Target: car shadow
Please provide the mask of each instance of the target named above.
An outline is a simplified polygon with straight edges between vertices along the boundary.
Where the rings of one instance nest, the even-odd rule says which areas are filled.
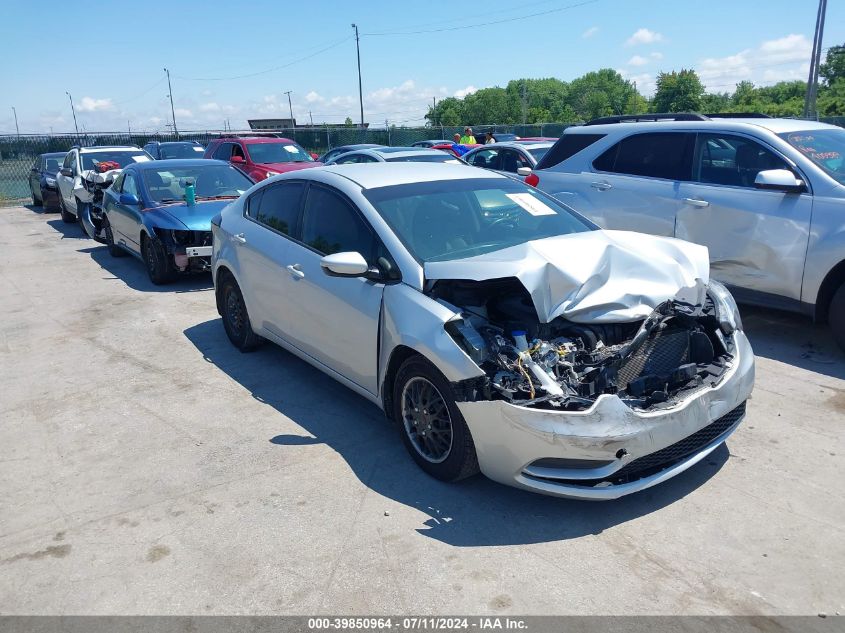
[[[145,292],[158,292],[185,293],[203,291],[207,291],[213,288],[213,282],[210,273],[202,273],[179,275],[172,283],[164,285],[155,285],[150,280],[143,263],[138,259],[128,254],[124,257],[115,258],[110,255],[106,246],[100,245],[96,242],[89,240],[94,246],[79,249],[78,252],[89,254],[92,259],[115,278],[123,281],[126,285],[135,290]]]
[[[89,240],[88,236],[83,233],[81,226],[77,223],[66,223],[60,218],[49,220],[45,223],[63,236],[62,239],[72,239]]]
[[[480,475],[454,484],[443,483],[428,476],[417,467],[405,450],[398,433],[379,408],[280,347],[268,343],[252,354],[242,354],[229,343],[220,320],[216,319],[187,328],[183,333],[202,354],[203,358],[250,391],[253,398],[271,406],[304,429],[303,435],[282,434],[255,440],[291,447],[323,443],[329,446],[343,458],[361,482],[380,495],[429,515],[418,530],[421,535],[459,547],[513,545],[571,539],[593,534],[659,510],[694,491],[716,473],[730,456],[725,444],[696,466],[663,484],[615,501],[597,503],[547,497],[498,484]]]
[[[741,310],[743,324],[756,356],[775,360],[817,373],[845,380],[845,353],[838,347],[827,324],[816,324],[808,317],[766,308],[742,305]]]

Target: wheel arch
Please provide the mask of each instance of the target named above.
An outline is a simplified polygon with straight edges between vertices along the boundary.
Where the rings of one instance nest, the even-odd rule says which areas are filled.
[[[414,356],[419,356],[425,359],[425,356],[413,348],[400,344],[393,349],[390,356],[385,370],[384,377],[381,388],[382,401],[385,413],[388,418],[391,418],[393,402],[393,391],[395,384],[395,379],[399,369],[406,360]]]
[[[821,323],[827,322],[830,303],[838,288],[845,283],[845,260],[842,260],[829,271],[822,282],[819,289],[815,304],[814,317],[815,321]]]

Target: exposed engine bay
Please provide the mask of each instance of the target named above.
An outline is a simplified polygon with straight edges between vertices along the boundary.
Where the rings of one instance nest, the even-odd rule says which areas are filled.
[[[518,279],[511,277],[479,281],[439,279],[429,287],[427,294],[459,312],[462,317],[446,323],[446,330],[485,373],[487,377],[464,385],[459,399],[503,399],[517,405],[570,411],[585,410],[602,394],[617,394],[629,407],[645,409],[675,402],[685,393],[718,382],[727,369],[732,358],[733,343],[724,323],[720,323],[713,299],[701,289],[699,301],[689,301],[690,293],[683,293],[658,305],[645,319],[630,322],[593,324],[576,323],[559,316],[546,324],[540,321],[530,295]]]

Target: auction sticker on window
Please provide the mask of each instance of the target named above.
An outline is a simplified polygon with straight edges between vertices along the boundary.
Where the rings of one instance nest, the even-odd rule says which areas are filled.
[[[292,153],[298,153],[299,149],[295,146],[291,145],[285,145],[284,148],[287,152]]]
[[[555,215],[556,213],[553,209],[540,200],[536,198],[529,193],[507,193],[506,196],[532,215],[536,216]]]

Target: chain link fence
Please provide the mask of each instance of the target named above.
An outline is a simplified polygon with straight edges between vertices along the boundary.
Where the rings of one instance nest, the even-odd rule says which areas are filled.
[[[418,141],[432,139],[452,139],[455,133],[462,134],[465,126],[391,127],[387,128],[331,127],[325,126],[269,131],[243,131],[239,132],[207,131],[162,134],[106,133],[35,135],[0,135],[0,207],[21,205],[31,201],[32,194],[29,181],[29,175],[36,158],[43,153],[68,151],[72,146],[119,145],[134,145],[140,147],[151,141],[197,141],[205,145],[215,138],[230,136],[273,135],[292,139],[309,151],[321,154],[336,146],[363,143],[369,143],[393,146],[408,146]],[[528,125],[473,125],[474,134],[480,143],[485,132],[514,134],[521,137],[559,137],[572,122]],[[830,117],[821,120],[845,128],[845,117]]]

